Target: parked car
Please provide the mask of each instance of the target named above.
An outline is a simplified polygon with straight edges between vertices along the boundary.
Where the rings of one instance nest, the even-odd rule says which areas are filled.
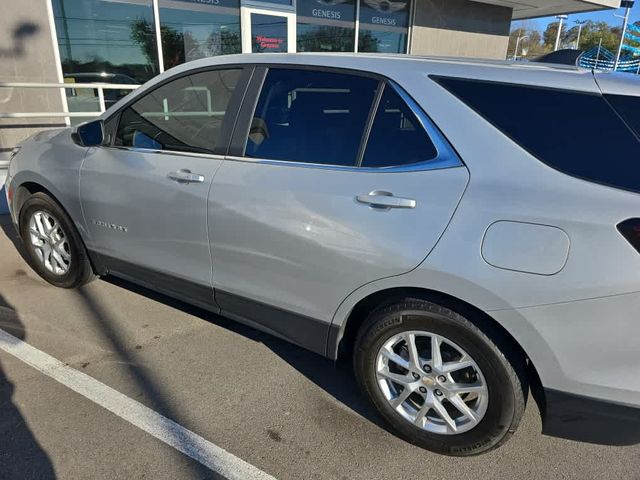
[[[72,129],[40,132],[13,152],[6,188],[12,216],[34,270],[53,285],[73,289],[103,275],[117,276],[248,324],[333,359],[352,358],[358,384],[380,414],[402,438],[433,451],[453,455],[475,455],[502,445],[517,429],[530,389],[540,403],[546,432],[567,436],[611,434],[608,443],[636,442],[640,417],[640,254],[640,171],[637,160],[640,130],[640,84],[636,78],[549,65],[365,55],[275,54],[230,56],[203,59],[171,69],[116,103],[98,119]]]

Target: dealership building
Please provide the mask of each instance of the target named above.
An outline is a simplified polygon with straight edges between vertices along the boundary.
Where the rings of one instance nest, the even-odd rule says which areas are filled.
[[[496,58],[505,58],[511,20],[620,7],[618,0],[1,0],[0,29],[0,169],[15,144],[33,132],[48,127],[77,123],[99,112],[137,85],[176,65],[203,57],[244,52],[380,52]],[[110,84],[113,88],[58,88],[61,83]]]

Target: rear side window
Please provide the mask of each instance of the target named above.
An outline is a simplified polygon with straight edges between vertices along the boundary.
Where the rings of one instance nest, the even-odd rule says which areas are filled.
[[[395,90],[391,86],[386,86],[380,100],[374,119],[362,163],[362,167],[380,167],[406,165],[431,160],[437,156],[437,150],[427,133],[409,107]]]
[[[433,79],[473,109],[523,148],[548,165],[567,174],[598,183],[634,191],[640,191],[640,162],[638,158],[640,144],[634,135],[601,95],[564,90],[444,77],[434,77]]]
[[[252,121],[245,152],[248,157],[332,165],[355,166],[357,162],[360,146],[379,81],[371,78],[333,72],[298,69],[270,69],[264,82]]]
[[[229,102],[241,75],[241,69],[217,70],[193,74],[179,78],[157,88],[136,101],[122,112],[114,143],[115,145],[128,147],[189,152],[210,153],[220,142],[222,125]]]
[[[615,109],[635,132],[640,136],[640,97],[617,95],[605,95],[605,97]]]

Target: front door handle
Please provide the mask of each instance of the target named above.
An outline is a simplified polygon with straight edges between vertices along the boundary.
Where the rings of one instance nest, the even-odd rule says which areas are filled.
[[[175,181],[179,183],[203,183],[205,179],[204,175],[193,173],[187,169],[182,169],[178,171],[171,172],[167,175],[170,179]]]
[[[356,200],[361,203],[367,204],[374,208],[386,210],[393,208],[415,208],[417,204],[416,200],[408,198],[396,197],[391,192],[375,190],[368,194],[362,195],[357,195]]]

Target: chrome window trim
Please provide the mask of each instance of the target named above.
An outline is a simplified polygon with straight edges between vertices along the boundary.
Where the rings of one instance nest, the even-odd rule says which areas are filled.
[[[166,150],[150,149],[135,147],[108,145],[103,145],[99,147],[102,148],[129,151],[136,153],[171,155],[175,155],[188,157],[209,158],[219,160],[225,160],[226,156],[222,155],[210,153],[204,153],[175,150]]]
[[[396,166],[376,167],[364,167],[328,164],[317,164],[313,163],[271,159],[233,156],[225,156],[226,160],[261,164],[323,169],[342,171],[355,171],[367,173],[387,173],[421,171],[436,170],[450,168],[461,167],[465,165],[440,131],[413,98],[406,93],[401,87],[391,80],[387,80],[385,84],[395,90],[417,118],[420,125],[425,130],[436,149],[437,154],[434,158],[420,162]]]

